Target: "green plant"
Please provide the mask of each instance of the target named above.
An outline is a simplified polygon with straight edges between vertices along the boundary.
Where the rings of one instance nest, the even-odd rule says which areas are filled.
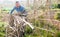
[[[60,13],[57,13],[55,17],[55,19],[59,20],[60,22]]]
[[[0,20],[2,17],[3,16],[0,16]]]
[[[58,4],[53,4],[52,7],[53,9],[57,8]]]
[[[57,8],[60,8],[60,4],[58,4]]]
[[[0,22],[0,37],[5,37],[5,28],[4,25],[5,27],[5,22]]]
[[[3,24],[0,28],[0,37],[5,37],[5,29]]]
[[[26,26],[25,31],[25,33],[29,34],[32,33],[32,29],[28,26]]]
[[[60,32],[59,30],[56,34],[56,37],[60,37]]]

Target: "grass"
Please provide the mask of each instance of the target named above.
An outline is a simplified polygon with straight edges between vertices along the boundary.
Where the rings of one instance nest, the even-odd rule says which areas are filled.
[[[33,30],[28,26],[26,26],[25,37],[54,37],[55,35],[52,35],[52,33],[42,30],[37,29]],[[50,24],[51,23],[45,24],[48,23],[43,21],[37,20],[32,20],[33,25],[37,27],[43,28],[47,28],[47,27],[54,31],[56,30],[54,26]],[[7,24],[4,22],[0,22],[0,37],[5,37],[5,28],[3,27]],[[60,33],[59,32],[57,33],[56,34],[57,37],[60,37]],[[0,18],[2,18],[1,16]],[[42,18],[43,18],[43,17],[42,16]]]
[[[3,24],[5,27],[6,23],[7,22],[0,22],[0,28]]]
[[[4,22],[0,22],[0,37],[5,37],[5,27],[4,27],[6,23]]]

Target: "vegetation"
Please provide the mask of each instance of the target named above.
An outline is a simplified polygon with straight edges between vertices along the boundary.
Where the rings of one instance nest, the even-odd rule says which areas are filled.
[[[60,13],[58,13],[55,15],[55,19],[59,20],[60,22]]]
[[[5,23],[4,22],[0,22],[0,37],[5,37],[5,26],[4,28]]]
[[[26,26],[26,28],[25,28],[25,34],[24,37],[60,37],[60,30],[57,29],[57,26],[54,25],[47,21],[44,20],[41,20],[41,19],[44,19],[44,16],[43,15],[37,18],[37,19],[32,19],[32,20],[30,20],[34,27],[36,28],[33,30],[29,26]],[[6,33],[5,33],[5,26],[6,26],[6,23],[4,21],[2,22],[0,21],[0,37],[5,37]],[[34,10],[34,9],[37,9],[35,7],[38,7],[37,10],[39,10],[40,11],[42,9],[44,10],[40,12],[44,12],[45,9],[45,7],[43,7],[43,5],[42,6],[39,6],[39,7],[38,6],[40,4],[39,1],[37,0],[38,2],[36,2],[36,0],[34,0],[33,6],[30,6],[31,9]],[[1,13],[1,15],[0,15],[0,20],[2,19],[3,17],[2,17],[3,14],[2,14],[2,12],[8,14],[8,12],[10,12],[10,9],[8,8],[6,9],[6,8],[3,8],[2,11],[0,12]],[[60,8],[60,4],[52,4],[52,9],[57,9]],[[55,17],[55,19],[60,21],[60,13],[57,13]],[[28,2],[27,4],[31,2],[28,2],[29,0],[27,2]],[[39,4],[36,4],[36,3],[39,3]],[[46,3],[49,4],[49,3]],[[35,11],[38,12],[38,11]],[[42,1],[41,1],[42,2]],[[43,3],[44,4],[44,3]],[[48,5],[47,5],[48,6]],[[26,9],[27,9],[27,8]]]
[[[58,8],[59,9],[60,8],[60,4],[53,4],[52,7],[53,9]]]
[[[60,37],[60,32],[59,30],[56,34],[56,37]]]
[[[34,30],[33,30],[28,26],[26,26],[25,33],[25,37],[53,37],[56,36],[52,33],[44,30],[41,30],[37,28]],[[33,23],[34,26],[41,28],[47,29],[48,27],[48,30],[52,30],[54,33],[56,31],[56,27],[55,27],[49,23],[47,25],[46,21],[44,21],[34,20]],[[5,36],[5,26],[4,28],[5,23],[4,22],[0,22],[0,36],[3,37]],[[60,37],[60,33],[58,31],[56,34],[57,37]]]
[[[31,30],[31,27],[30,29],[28,25],[26,28],[26,30],[25,37],[54,37],[56,36],[52,33],[44,30],[41,30],[37,28],[35,30]],[[48,24],[44,21],[42,21],[42,22],[38,20],[34,20],[33,25],[37,27],[47,29],[48,27],[48,30],[53,30],[51,31],[56,32],[57,31],[56,27],[52,25],[49,23]],[[60,35],[58,31],[56,35],[57,36],[59,36]]]

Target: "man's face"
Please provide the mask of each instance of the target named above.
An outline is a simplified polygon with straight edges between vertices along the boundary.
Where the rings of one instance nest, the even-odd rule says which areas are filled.
[[[16,2],[16,7],[19,7],[20,6],[19,1],[17,4]]]

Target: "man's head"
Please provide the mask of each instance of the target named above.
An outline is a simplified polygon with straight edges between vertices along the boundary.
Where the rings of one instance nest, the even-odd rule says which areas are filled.
[[[21,6],[20,5],[19,1],[16,1],[16,5],[15,3],[16,7],[17,7]]]

